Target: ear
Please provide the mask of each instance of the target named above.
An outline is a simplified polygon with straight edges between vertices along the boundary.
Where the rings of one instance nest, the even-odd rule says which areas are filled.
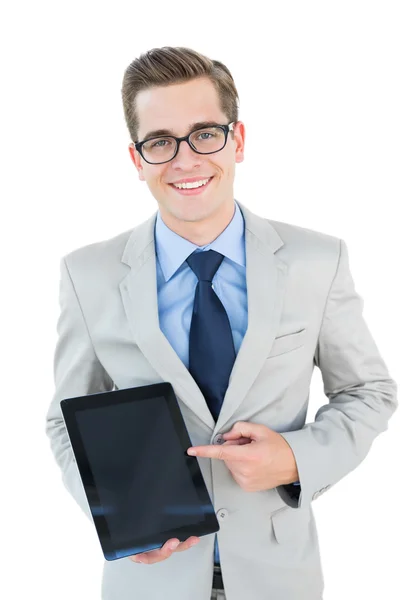
[[[143,173],[142,158],[139,153],[136,149],[133,143],[131,143],[128,147],[129,152],[132,160],[137,170],[139,175],[139,179],[142,181],[146,181]]]
[[[243,162],[244,158],[245,133],[245,127],[243,122],[237,121],[234,127],[234,141],[236,145],[235,156],[235,163],[239,163]]]

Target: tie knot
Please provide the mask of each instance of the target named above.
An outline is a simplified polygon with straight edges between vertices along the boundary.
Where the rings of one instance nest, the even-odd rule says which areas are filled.
[[[194,252],[185,260],[188,264],[200,281],[207,281],[211,282],[215,274],[224,258],[222,254],[213,250],[209,250],[207,251]]]

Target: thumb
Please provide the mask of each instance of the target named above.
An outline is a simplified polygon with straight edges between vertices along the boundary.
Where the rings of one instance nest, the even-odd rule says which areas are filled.
[[[238,421],[240,422],[236,422],[230,431],[223,434],[223,439],[229,440],[238,439],[242,437],[248,438],[252,440],[259,440],[264,439],[267,435],[268,429],[265,425],[248,422]]]

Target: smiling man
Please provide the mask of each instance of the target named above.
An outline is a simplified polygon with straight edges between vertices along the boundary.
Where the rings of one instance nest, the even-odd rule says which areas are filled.
[[[245,126],[238,118],[238,93],[228,67],[190,49],[165,47],[151,50],[133,61],[125,72],[122,89],[124,113],[131,138],[129,153],[141,181],[146,183],[159,208],[148,220],[113,238],[75,250],[61,259],[59,337],[55,357],[55,393],[47,415],[47,432],[66,487],[88,517],[92,518],[65,430],[59,404],[63,398],[166,381],[172,384],[193,445],[193,460],[198,460],[220,525],[217,535],[168,540],[161,549],[103,564],[102,600],[322,600],[324,584],[312,502],[358,466],[365,458],[376,436],[385,430],[397,405],[395,381],[391,378],[362,315],[362,300],[355,290],[345,241],[336,237],[256,215],[234,197],[235,167],[244,160]],[[328,402],[319,409],[313,422],[305,424],[313,367],[320,369]]]

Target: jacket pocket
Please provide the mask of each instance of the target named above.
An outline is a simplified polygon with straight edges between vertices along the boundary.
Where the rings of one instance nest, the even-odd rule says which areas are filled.
[[[268,358],[282,354],[287,353],[300,347],[304,345],[305,336],[306,336],[307,329],[303,328],[302,330],[275,338],[269,354]]]
[[[276,540],[279,544],[283,544],[287,542],[292,542],[296,540],[302,541],[306,538],[311,517],[309,509],[294,509],[287,507],[285,507],[271,514],[272,527]]]

